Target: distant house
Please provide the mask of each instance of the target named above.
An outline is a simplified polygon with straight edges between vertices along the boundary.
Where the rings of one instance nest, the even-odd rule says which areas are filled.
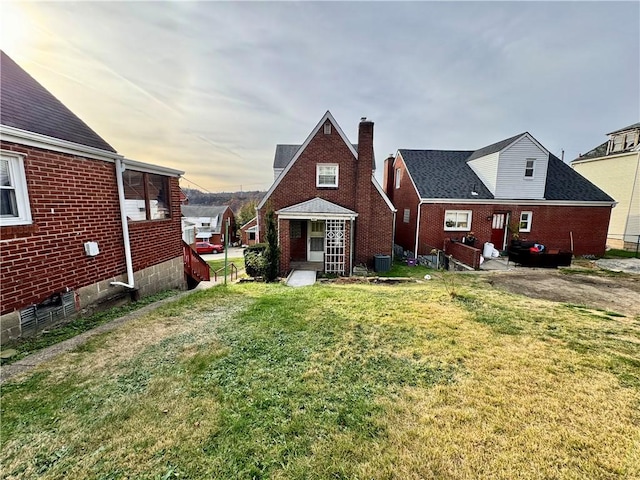
[[[225,244],[225,227],[228,222],[229,243],[234,243],[236,240],[234,236],[235,228],[235,215],[229,206],[182,205],[181,210],[183,218],[183,231],[190,225],[195,226],[195,236],[196,240],[205,241],[216,244]]]
[[[375,254],[392,256],[395,209],[374,177],[375,162],[373,148],[373,122],[362,119],[359,125],[358,146],[350,142],[330,112],[326,112],[303,143],[298,146],[277,146],[273,172],[277,178],[258,206],[257,225],[259,242],[265,238],[265,214],[270,209],[275,212],[281,251],[281,274],[299,266],[349,276],[354,266],[361,264],[373,266]]]
[[[617,205],[612,211],[607,238],[608,245],[613,248],[636,250],[640,241],[640,123],[636,123],[627,127],[609,133],[609,139],[597,147],[573,160],[571,164],[575,171],[579,173],[603,190],[617,201]]]
[[[257,243],[257,217],[253,218],[240,227],[241,239],[241,244],[244,246],[249,246],[253,245]]]
[[[85,308],[134,292],[138,295],[146,295],[170,288],[186,288],[180,227],[180,199],[178,183],[181,171],[126,159],[3,52],[1,52],[0,127],[1,222],[0,265],[0,329],[2,342],[40,330],[49,322],[57,321]]]
[[[460,241],[472,232],[480,249],[485,242],[493,243],[497,250],[506,249],[514,232],[521,238],[538,242],[555,249],[572,250],[576,255],[604,253],[610,213],[614,202],[612,198],[550,153],[530,133],[523,133],[474,151],[442,150],[417,150],[399,149],[395,157],[385,160],[384,180],[385,190],[398,210],[396,222],[396,242],[406,249],[424,255],[434,248],[442,249],[446,241],[451,239]]]

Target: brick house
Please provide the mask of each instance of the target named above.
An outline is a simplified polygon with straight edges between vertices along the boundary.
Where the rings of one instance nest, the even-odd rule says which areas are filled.
[[[253,218],[240,227],[241,245],[244,246],[249,246],[257,244],[257,217]]]
[[[281,257],[281,274],[302,265],[331,273],[349,276],[354,266],[362,264],[372,267],[375,254],[392,255],[395,209],[374,177],[375,163],[373,147],[373,123],[363,118],[359,124],[358,145],[351,143],[331,114],[327,112],[316,125],[302,145],[277,145],[274,163],[275,181],[257,207],[258,242],[265,238],[265,214],[269,208],[276,213]]]
[[[215,244],[225,244],[225,225],[229,222],[229,242],[232,243],[236,241],[234,233],[236,228],[235,221],[235,216],[232,210],[229,206],[183,205],[181,207],[181,211],[183,219],[183,231],[186,225],[195,227],[195,238],[199,241],[206,241]]]
[[[604,252],[609,219],[614,200],[549,152],[527,132],[474,151],[417,150],[399,149],[395,157],[385,159],[384,182],[386,192],[398,210],[396,222],[396,243],[408,250],[423,255],[433,248],[442,249],[448,239],[460,240],[472,231],[476,239],[476,249],[460,260],[475,267],[479,265],[479,250],[485,242],[493,243],[497,250],[506,249],[514,232],[518,232],[520,239],[538,242],[555,249],[571,250],[576,255],[592,254],[601,256]]]
[[[1,56],[0,150],[1,156],[1,208],[0,327],[2,344],[11,338],[34,333],[46,318],[53,320],[71,315],[78,310],[122,296],[151,294],[169,288],[184,288],[186,284],[180,228],[180,192],[178,181],[182,172],[125,158],[76,116],[2,51]]]

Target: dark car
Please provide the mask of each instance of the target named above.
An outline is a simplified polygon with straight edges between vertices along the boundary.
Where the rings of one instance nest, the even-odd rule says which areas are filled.
[[[207,242],[196,242],[196,249],[197,253],[214,253],[216,254],[224,251],[224,246],[220,244],[214,244]]]

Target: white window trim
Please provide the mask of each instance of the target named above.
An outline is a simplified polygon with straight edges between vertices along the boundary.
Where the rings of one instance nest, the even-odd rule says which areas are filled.
[[[399,168],[398,167],[395,171],[395,189],[399,189],[400,188],[401,176],[401,169]]]
[[[472,221],[472,210],[445,210],[444,221],[444,231],[471,231]],[[468,223],[467,227],[447,226],[446,221],[447,223],[447,215],[452,213],[459,214],[468,214]]]
[[[525,161],[525,166],[524,173],[523,175],[525,180],[532,180],[535,178],[535,174],[536,160],[532,158],[527,158]],[[528,162],[532,162],[532,166],[531,169],[532,173],[531,177],[526,175],[527,169],[528,171],[527,165]]]
[[[532,220],[532,216],[533,212],[531,211],[523,211],[520,213],[519,228],[519,232],[529,233],[531,230]],[[523,218],[523,214],[528,214],[527,220],[527,224],[525,228],[522,228]]]
[[[25,172],[24,165],[24,155],[9,151],[1,150],[0,153],[2,159],[8,161],[9,168],[9,172],[14,188],[18,213],[18,217],[8,216],[1,217],[0,221],[2,226],[25,225],[33,224],[32,219]]]
[[[321,188],[337,188],[339,183],[339,164],[334,164],[320,163],[316,165],[316,187]],[[335,184],[320,184],[320,167],[335,167]]]

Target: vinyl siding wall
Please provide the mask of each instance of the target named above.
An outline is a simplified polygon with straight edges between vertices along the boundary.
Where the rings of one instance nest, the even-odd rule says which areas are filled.
[[[548,153],[541,149],[527,137],[523,136],[512,145],[500,153],[494,197],[504,199],[544,199],[545,186],[548,163]],[[534,177],[530,179],[524,177],[526,161],[528,159],[535,159]]]
[[[499,152],[488,155],[472,160],[468,164],[488,189],[495,195],[496,191],[496,185],[498,174]]]

